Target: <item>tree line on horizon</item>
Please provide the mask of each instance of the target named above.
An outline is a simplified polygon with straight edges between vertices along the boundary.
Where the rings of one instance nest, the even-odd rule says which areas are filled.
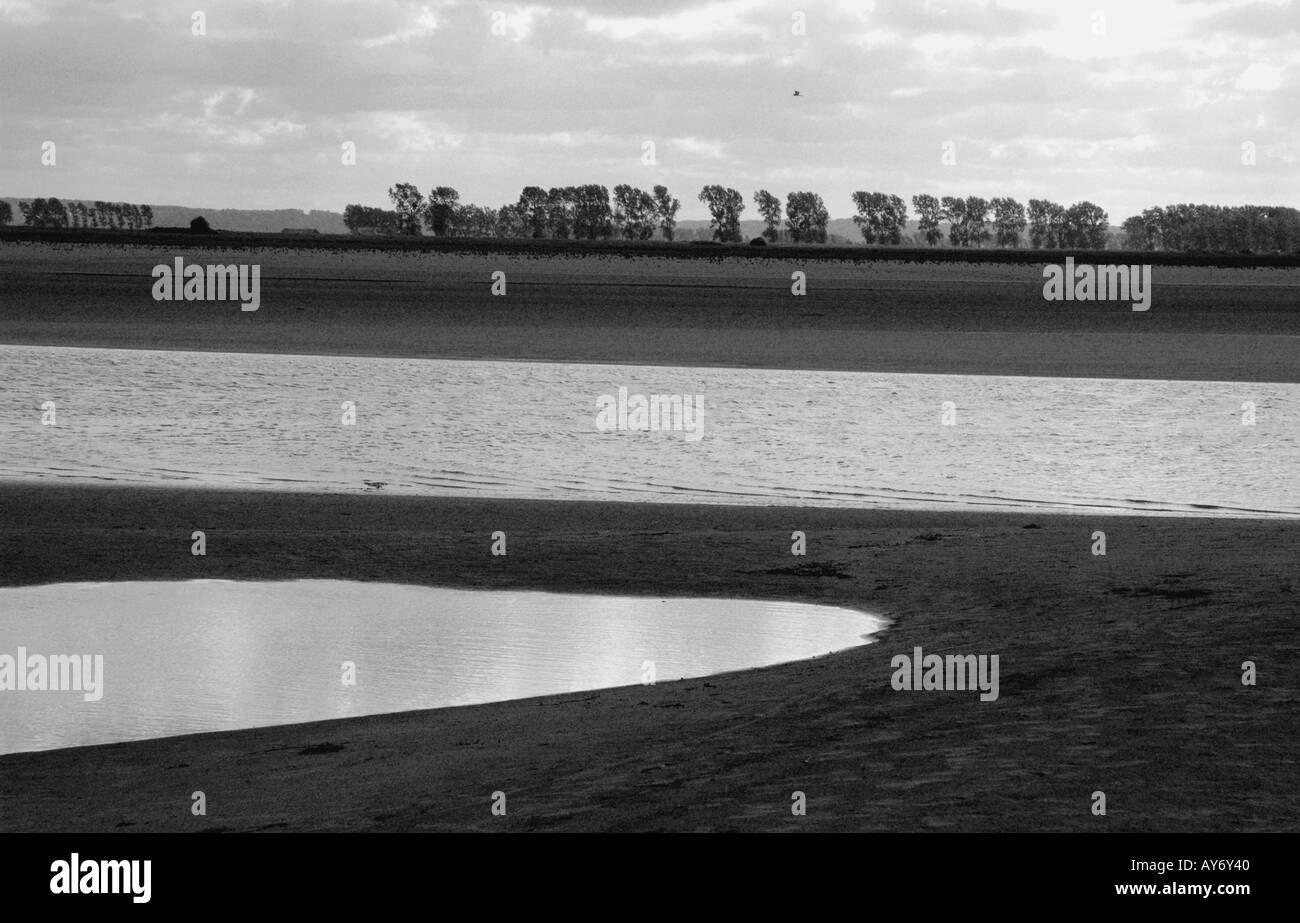
[[[1238,249],[1253,252],[1292,252],[1300,250],[1300,210],[1287,207],[1246,205],[1240,206],[1216,206],[1201,204],[1176,204],[1148,209],[1123,221],[1122,228],[1130,245],[1136,249],[1198,251],[1223,251]]]
[[[675,239],[679,201],[661,184],[650,192],[622,183],[611,191],[596,184],[573,187],[524,187],[517,202],[494,208],[461,203],[457,189],[437,186],[426,196],[412,183],[400,183],[389,189],[392,210],[351,204],[344,209],[344,224],[355,234],[433,235],[443,237],[649,240],[657,234],[667,242]],[[1105,249],[1110,239],[1109,216],[1100,206],[1086,200],[1066,206],[1044,199],[1030,199],[1027,204],[1008,197],[914,195],[917,234],[908,234],[909,205],[896,194],[856,191],[851,196],[856,213],[852,219],[867,245],[939,245],[944,242],[953,247],[1028,247],[1034,249]],[[1247,240],[1251,250],[1291,250],[1300,240],[1300,212],[1286,208],[1195,206],[1151,208],[1123,223],[1127,246],[1136,249],[1196,250],[1231,249]],[[784,201],[764,188],[752,196],[764,226],[761,236],[766,242],[826,243],[829,215],[821,196],[809,191],[790,191]],[[709,209],[711,238],[719,242],[742,243],[740,222],[747,203],[738,190],[717,184],[704,186],[697,197]]]
[[[673,241],[680,202],[661,184],[650,192],[625,184],[614,187],[612,198],[607,187],[593,184],[575,187],[524,187],[517,202],[494,208],[460,203],[457,189],[439,185],[426,196],[412,183],[399,183],[389,189],[392,210],[351,204],[344,209],[344,223],[352,233],[420,235],[425,230],[439,237],[464,237],[649,240],[657,231],[664,240]],[[1106,212],[1087,200],[1067,207],[1045,200],[1031,199],[1027,207],[1013,198],[943,197],[922,194],[913,196],[920,240],[935,247],[944,239],[942,224],[948,224],[947,243],[956,247],[1020,247],[1026,236],[1032,248],[1104,248],[1110,227]],[[827,243],[829,214],[821,195],[807,191],[790,191],[784,201],[762,188],[752,197],[764,224],[763,239],[768,242]],[[898,195],[860,191],[851,194],[856,211],[853,221],[867,244],[896,245],[916,242],[907,233],[908,207]],[[709,209],[712,240],[741,243],[740,220],[746,206],[741,192],[717,184],[704,186],[697,197]]]
[[[525,186],[517,202],[494,208],[461,203],[457,189],[439,185],[425,197],[415,185],[402,182],[389,189],[392,210],[351,204],[344,209],[343,224],[354,234],[419,235],[426,231],[438,237],[650,240],[657,234],[667,242],[675,239],[680,202],[661,184],[647,191],[622,183],[611,192],[601,184],[549,188]],[[1045,199],[1030,199],[1026,206],[1012,198],[912,196],[918,226],[915,235],[907,234],[908,206],[898,195],[859,191],[851,194],[856,213],[852,219],[867,245],[938,245],[945,240],[952,247],[1029,247],[1035,249],[1104,249],[1110,238],[1108,214],[1087,200],[1066,207]],[[1177,204],[1147,209],[1123,222],[1124,245],[1133,250],[1291,252],[1300,249],[1300,211],[1287,206]],[[151,206],[38,198],[18,203],[26,226],[40,228],[98,228],[137,230],[153,226]],[[785,202],[763,188],[752,196],[764,226],[761,236],[766,242],[827,243],[829,215],[821,196],[807,191],[788,192]],[[711,238],[721,242],[742,243],[741,216],[747,205],[736,189],[715,184],[703,187],[697,198],[709,209]],[[0,227],[13,222],[12,207],[0,199]]]
[[[119,202],[95,201],[92,205],[79,201],[63,202],[56,197],[47,198],[39,197],[29,201],[19,201],[19,207],[26,226],[40,228],[97,228],[139,230],[152,227],[153,212],[150,206]],[[12,223],[13,214],[8,202],[0,201],[0,226]]]
[[[594,184],[545,189],[535,186],[525,186],[517,202],[494,208],[460,203],[458,190],[444,186],[435,187],[426,198],[415,185],[401,182],[388,190],[394,207],[390,210],[353,204],[344,207],[343,222],[351,233],[367,233],[420,235],[425,228],[435,236],[522,238],[649,240],[657,230],[666,240],[673,241],[680,202],[659,184],[650,193],[625,184],[614,187],[612,209],[608,188]]]

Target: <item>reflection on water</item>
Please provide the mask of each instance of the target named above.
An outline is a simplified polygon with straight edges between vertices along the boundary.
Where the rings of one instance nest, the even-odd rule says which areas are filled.
[[[71,655],[103,655],[103,698],[89,702],[81,691],[0,690],[0,752],[15,752],[492,701],[642,683],[652,666],[656,681],[699,676],[811,657],[863,643],[883,622],[861,611],[781,602],[644,598],[449,589],[338,581],[244,582],[205,580],[181,582],[83,583],[0,589],[0,657]],[[344,685],[345,661],[355,666],[355,685]]]
[[[0,478],[514,497],[842,506],[1300,515],[1300,385],[783,371],[206,353],[0,346]],[[618,395],[622,387],[632,395],[700,396],[705,413],[699,433],[597,429],[601,397]],[[41,404],[53,401],[58,424],[41,426]],[[348,402],[356,423],[343,423]]]

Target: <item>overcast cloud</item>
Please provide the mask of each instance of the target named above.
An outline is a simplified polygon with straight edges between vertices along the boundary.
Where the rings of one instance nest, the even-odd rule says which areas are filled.
[[[230,208],[342,208],[348,202],[387,206],[386,189],[397,181],[457,187],[463,200],[492,206],[516,199],[522,185],[665,184],[683,201],[682,218],[708,217],[695,195],[707,182],[735,186],[749,199],[754,189],[817,191],[835,217],[849,216],[851,191],[1052,198],[1066,204],[1086,197],[1107,209],[1114,223],[1148,205],[1184,201],[1299,205],[1300,11],[1292,2],[1136,0],[929,0],[801,2],[651,0],[528,4],[459,2],[193,0],[192,5],[146,0],[0,0],[0,195],[99,199]],[[57,166],[40,165],[44,141],[57,144]],[[340,163],[344,141],[357,145],[356,166]],[[191,34],[193,10],[206,16],[206,36]],[[655,165],[641,163],[646,141],[655,143]],[[1242,164],[1245,142],[1255,144],[1255,166]],[[945,141],[955,145],[956,164],[942,163]]]

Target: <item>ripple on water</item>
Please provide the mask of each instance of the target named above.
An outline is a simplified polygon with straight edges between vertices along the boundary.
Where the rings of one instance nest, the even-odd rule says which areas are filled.
[[[256,488],[361,491],[374,481],[395,493],[865,507],[1145,512],[1188,515],[1300,515],[1300,385],[813,372],[357,358],[0,346],[8,392],[21,397],[0,403],[0,478],[67,477]],[[682,432],[601,432],[595,427],[597,400],[623,386],[632,394],[704,395],[703,438],[693,442]],[[46,399],[57,401],[57,426],[36,426]],[[1242,404],[1247,398],[1256,406],[1256,423],[1242,425]],[[356,425],[342,424],[343,402],[355,405]]]

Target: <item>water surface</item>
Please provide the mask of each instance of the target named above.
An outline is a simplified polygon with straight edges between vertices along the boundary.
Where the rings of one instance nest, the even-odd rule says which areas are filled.
[[[0,346],[0,478],[499,497],[911,508],[1145,512],[1227,515],[1300,515],[1300,385],[720,369]],[[701,396],[704,408],[702,434],[597,429],[598,402],[624,386],[629,394]],[[42,405],[52,400],[57,423],[41,426]],[[355,424],[343,424],[347,401],[355,408]],[[1243,425],[1247,402],[1254,406],[1254,425]]]
[[[82,691],[0,690],[0,752],[16,752],[485,702],[643,683],[652,662],[655,681],[694,677],[812,657],[861,644],[884,624],[876,617],[849,609],[771,601],[648,598],[451,589],[325,580],[273,582],[203,580],[176,582],[83,583],[0,589],[0,654],[16,658],[20,645],[31,655],[99,654],[103,657],[102,698],[89,702]],[[344,685],[344,661],[355,665],[355,685]]]

